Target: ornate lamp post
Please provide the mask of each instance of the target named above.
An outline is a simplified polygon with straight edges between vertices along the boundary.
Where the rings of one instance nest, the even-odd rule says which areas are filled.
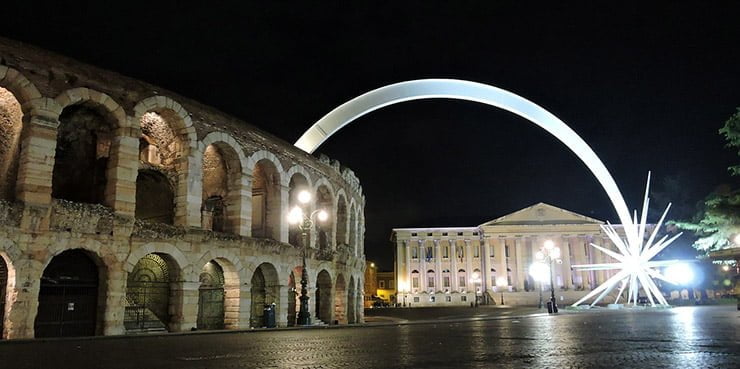
[[[303,207],[307,205],[311,200],[311,194],[307,191],[303,190],[298,194],[297,198],[300,204],[291,209],[288,215],[288,222],[294,225],[298,225],[302,235],[302,262],[301,285],[300,306],[297,325],[311,325],[311,319],[308,304],[309,298],[307,288],[308,282],[308,278],[306,266],[306,250],[308,243],[308,238],[309,232],[313,227],[314,223],[313,218],[316,217],[319,221],[323,222],[328,219],[328,213],[322,209],[318,209],[308,214],[304,211]]]
[[[544,244],[544,245],[536,255],[537,259],[543,262],[547,265],[549,270],[550,288],[551,295],[550,297],[551,307],[550,311],[557,314],[558,310],[554,293],[554,280],[552,263],[556,261],[559,265],[563,261],[560,259],[561,253],[559,248],[554,245],[553,241],[547,239]]]

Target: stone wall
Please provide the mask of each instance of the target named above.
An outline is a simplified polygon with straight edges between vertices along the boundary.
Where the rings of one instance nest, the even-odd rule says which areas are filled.
[[[124,320],[131,302],[127,297],[127,278],[142,258],[153,253],[167,260],[177,278],[169,282],[168,330],[179,331],[195,328],[199,309],[200,273],[207,264],[217,264],[224,274],[224,326],[228,328],[248,328],[254,306],[251,301],[253,276],[262,275],[277,310],[277,325],[287,325],[301,268],[301,248],[290,244],[286,216],[296,190],[290,184],[299,183],[314,195],[330,200],[320,204],[331,216],[326,250],[307,249],[309,296],[314,296],[317,274],[330,275],[331,285],[323,283],[322,295],[330,294],[337,304],[331,311],[340,313],[339,321],[362,322],[361,294],[364,266],[364,194],[355,173],[326,157],[316,158],[233,117],[163,89],[1,38],[0,92],[7,91],[0,100],[3,110],[16,112],[3,115],[3,140],[19,132],[21,150],[9,151],[9,167],[17,167],[17,176],[3,174],[5,192],[14,185],[13,203],[0,201],[0,254],[9,265],[6,297],[3,338],[34,338],[34,324],[39,306],[42,275],[53,258],[67,250],[84,249],[100,270],[96,333],[109,335],[125,333]],[[162,172],[164,186],[171,191],[172,200],[156,201],[158,194],[142,193],[136,182],[142,171]],[[222,199],[223,225],[214,232],[205,201],[217,193]],[[265,181],[269,193],[267,206],[255,206],[257,177]],[[267,232],[257,238],[251,236],[255,219],[266,222]],[[169,220],[160,222],[146,217],[167,206]],[[351,209],[349,216],[341,214],[342,225],[337,227],[337,205],[341,198],[343,211]],[[85,162],[94,166],[75,173],[76,162]],[[76,139],[89,140],[91,145],[73,145]],[[260,176],[259,169],[270,167],[269,176]],[[334,316],[324,314],[324,320],[334,321]],[[310,211],[320,205],[312,204],[305,210]],[[76,183],[92,175],[91,181]],[[291,181],[295,175],[306,180]],[[18,119],[18,105],[23,118]]]

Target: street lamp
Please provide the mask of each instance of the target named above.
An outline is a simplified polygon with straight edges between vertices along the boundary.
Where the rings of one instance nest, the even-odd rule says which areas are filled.
[[[307,215],[303,208],[311,201],[312,196],[308,191],[303,190],[296,196],[300,204],[291,209],[287,217],[289,224],[298,225],[302,235],[302,261],[301,286],[300,307],[298,317],[298,325],[310,325],[311,320],[309,311],[308,302],[309,298],[307,288],[308,282],[308,278],[306,266],[306,249],[308,242],[309,231],[313,228],[314,223],[313,218],[317,218],[321,222],[326,221],[329,216],[327,212],[322,209],[317,209]]]
[[[478,285],[481,281],[480,277],[480,273],[476,271],[472,272],[471,284],[472,282],[475,290],[475,299],[474,306],[477,307],[478,305],[478,297],[479,289]]]
[[[538,308],[542,308],[543,304],[542,289],[543,283],[549,278],[550,272],[550,267],[542,261],[536,261],[531,265],[529,269],[529,273],[532,278],[539,283],[539,301]],[[540,254],[538,251],[538,255]]]
[[[554,281],[552,264],[553,262],[562,263],[560,249],[554,245],[553,241],[549,240],[546,240],[543,246],[536,255],[536,258],[547,265],[549,270],[550,286],[550,290],[551,294],[550,298],[551,306],[548,308],[548,312],[557,314],[558,310],[554,293]]]

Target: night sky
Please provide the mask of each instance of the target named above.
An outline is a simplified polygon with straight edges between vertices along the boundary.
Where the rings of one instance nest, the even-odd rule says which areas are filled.
[[[200,8],[174,1],[143,5],[93,5],[43,4],[23,1],[4,5],[0,34],[172,90],[238,117],[292,143],[317,120],[338,105],[362,93],[390,83],[419,78],[457,78],[486,83],[512,91],[550,110],[584,138],[610,169],[631,208],[640,206],[647,171],[652,170],[656,192],[677,202],[675,216],[691,216],[698,202],[719,185],[731,183],[725,168],[738,160],[716,132],[740,104],[740,7],[737,2],[678,2],[652,6],[619,4],[609,8],[582,3],[577,6],[552,5],[548,8],[517,2],[457,2],[441,3],[351,2],[331,8],[317,5],[274,2],[208,6]],[[604,220],[618,221],[604,192],[587,168],[564,146],[535,125],[502,110],[469,102],[430,100],[393,105],[363,117],[327,141],[319,150],[357,172],[367,198],[366,255],[386,270],[392,267],[390,236],[392,227],[473,226],[541,201]],[[667,179],[680,185],[665,186]]]

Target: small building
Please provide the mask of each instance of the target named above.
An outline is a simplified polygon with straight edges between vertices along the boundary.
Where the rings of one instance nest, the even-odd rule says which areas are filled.
[[[377,272],[377,289],[375,295],[382,300],[388,304],[393,305],[397,302],[396,297],[395,272],[391,271],[387,271],[385,272]]]

